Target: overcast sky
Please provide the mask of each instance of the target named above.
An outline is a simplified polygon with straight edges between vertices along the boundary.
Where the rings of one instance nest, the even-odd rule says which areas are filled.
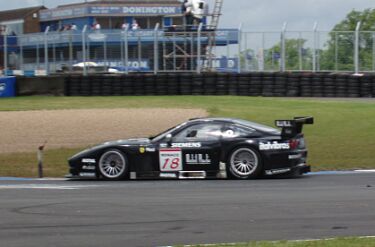
[[[221,27],[236,27],[242,22],[245,30],[255,30],[274,31],[280,29],[283,22],[288,21],[288,30],[308,30],[312,29],[314,22],[318,21],[320,30],[330,30],[337,23],[345,17],[347,13],[354,9],[361,10],[368,8],[375,8],[375,0],[224,0],[224,9],[221,21]],[[0,5],[0,9],[2,10],[40,5],[44,3],[47,7],[52,8],[62,4],[81,2],[85,0],[10,0],[12,1],[1,0]],[[208,0],[208,2],[214,2],[214,0]]]

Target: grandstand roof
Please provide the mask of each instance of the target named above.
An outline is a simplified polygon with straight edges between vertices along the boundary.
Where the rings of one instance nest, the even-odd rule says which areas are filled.
[[[96,5],[100,4],[106,5],[110,4],[119,5],[146,5],[172,5],[181,4],[181,2],[177,0],[95,0],[97,1],[84,2],[72,4],[63,5],[59,5],[58,8],[63,7],[79,6],[84,5]]]
[[[23,19],[29,15],[35,13],[39,11],[39,10],[46,9],[46,7],[42,6],[38,6],[34,7],[24,8],[10,10],[2,11],[0,11],[0,22],[7,21],[22,19]]]

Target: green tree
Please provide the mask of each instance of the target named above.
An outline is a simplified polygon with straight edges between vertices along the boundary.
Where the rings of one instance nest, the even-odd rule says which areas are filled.
[[[367,9],[363,11],[352,10],[345,19],[336,25],[329,35],[329,39],[320,55],[320,70],[340,70],[353,71],[354,69],[355,30],[359,20],[361,23],[361,31],[375,31],[375,9]],[[359,57],[361,70],[372,70],[373,62],[373,46],[375,37],[375,33],[367,32],[361,32],[359,45],[360,49]]]
[[[312,52],[310,48],[304,48],[307,40],[303,39],[286,39],[285,43],[286,59],[286,70],[312,70]],[[267,71],[280,71],[281,47],[281,42],[279,42],[271,48],[263,50],[264,69]],[[262,51],[255,52],[254,50],[248,50],[241,52],[241,63],[244,69],[246,66],[251,70],[256,70],[260,69],[259,66]],[[252,59],[248,59],[249,56]]]
[[[285,39],[285,49],[286,63],[285,65],[287,70],[310,70],[312,66],[311,55],[312,57],[312,52],[310,48],[304,48],[307,40],[303,39]],[[282,53],[281,50],[281,42],[266,50],[264,59],[266,68],[272,68],[272,70],[278,70],[280,67],[279,61]]]

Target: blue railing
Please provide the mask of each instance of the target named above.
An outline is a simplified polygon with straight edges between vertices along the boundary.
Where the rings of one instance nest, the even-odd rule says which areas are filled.
[[[85,33],[87,43],[117,43],[124,42],[126,38],[130,46],[139,43],[153,43],[157,37],[158,42],[184,42],[191,37],[193,42],[197,42],[197,32],[172,32],[148,30],[129,31],[127,32],[119,30],[109,30],[91,31],[91,30]],[[54,44],[64,44],[68,43],[77,44],[82,44],[83,34],[79,31],[66,31],[58,32],[54,31],[47,34],[43,33],[26,34],[18,37],[18,45],[24,47],[32,46],[31,47],[44,45],[46,40],[49,45]],[[236,29],[222,29],[215,32],[215,45],[219,45],[238,44],[239,39],[238,30]],[[201,36],[201,44],[204,45],[208,43],[208,35],[213,34],[206,31],[202,31]]]

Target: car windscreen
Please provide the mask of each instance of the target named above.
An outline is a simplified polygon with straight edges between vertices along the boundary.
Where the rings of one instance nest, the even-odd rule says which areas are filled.
[[[159,134],[154,137],[151,138],[153,142],[157,142],[160,141],[166,136],[174,131],[174,130],[179,129],[187,124],[185,123],[183,123],[179,125],[171,128]]]

